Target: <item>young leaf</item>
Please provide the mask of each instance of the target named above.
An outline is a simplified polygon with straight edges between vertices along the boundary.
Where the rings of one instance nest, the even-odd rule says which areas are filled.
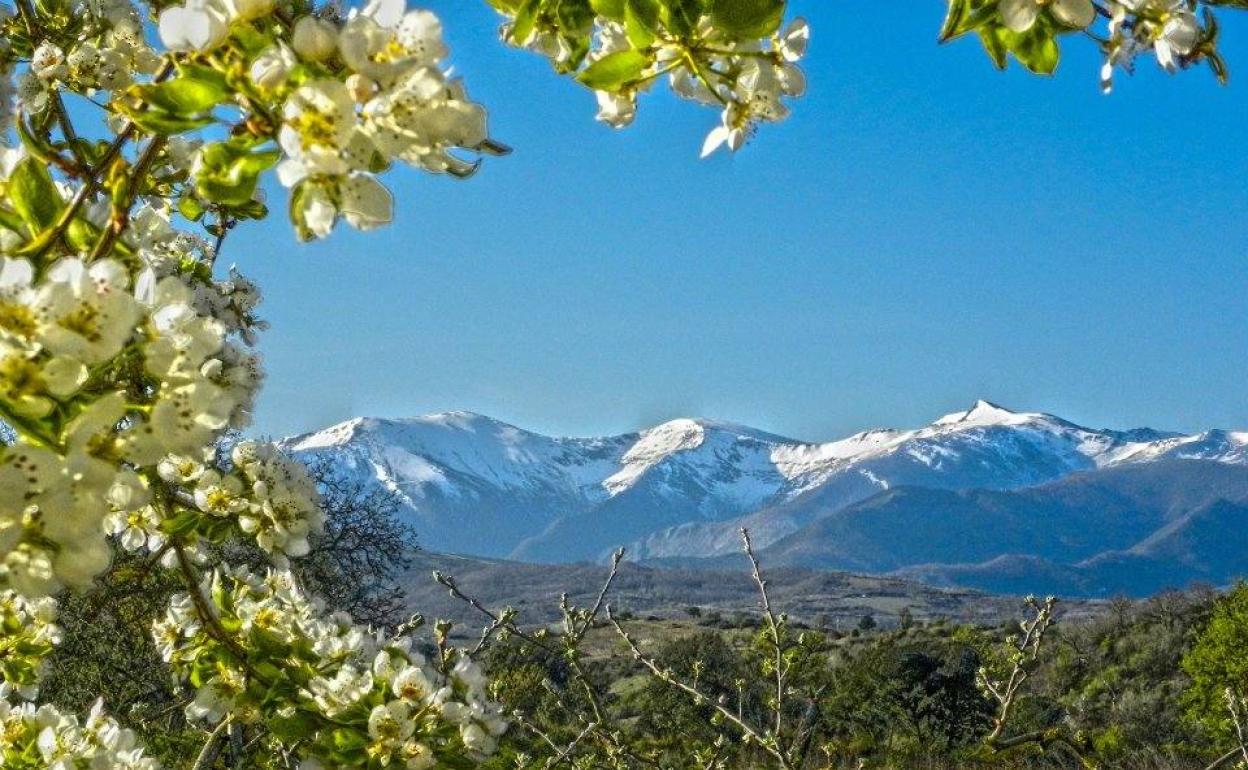
[[[59,193],[45,165],[32,157],[27,157],[18,163],[9,180],[8,197],[14,210],[30,228],[33,235],[41,232],[55,223],[64,205]]]
[[[939,42],[947,42],[955,37],[960,26],[967,13],[969,6],[969,0],[948,0],[948,9],[938,37]]]
[[[189,220],[194,221],[199,221],[206,212],[206,209],[200,200],[195,196],[191,194],[185,194],[178,200],[177,209],[180,214]]]
[[[595,13],[587,0],[559,0],[555,13],[561,32],[566,36],[591,35]]]
[[[281,156],[277,150],[254,152],[242,150],[226,142],[207,144],[201,151],[195,180],[196,190],[200,197],[229,206],[242,206],[252,201],[258,181],[259,174],[273,166]]]
[[[590,0],[590,4],[594,11],[599,15],[618,22],[623,22],[625,15],[625,0]]]
[[[145,103],[169,114],[188,116],[201,114],[213,108],[229,95],[229,90],[223,80],[215,77],[205,77],[196,72],[185,72],[179,76],[163,82],[136,86],[131,91]]]
[[[638,51],[632,49],[613,53],[593,63],[577,76],[577,80],[591,89],[605,91],[617,91],[626,84],[638,79],[650,61],[649,57]]]
[[[138,126],[149,132],[165,135],[173,135],[201,128],[213,122],[212,117],[185,117],[158,110],[131,110],[126,112],[127,117]]]
[[[1044,25],[1037,23],[1032,28],[1021,34],[1012,33],[1005,36],[1005,42],[1011,53],[1032,73],[1050,75],[1055,71],[1060,59],[1060,50],[1053,32]]]
[[[770,36],[778,30],[783,20],[786,4],[785,0],[710,0],[710,15],[715,26],[727,34],[741,38],[760,38]]]
[[[996,3],[979,0],[949,0],[949,8],[937,42],[944,43],[959,37],[971,31],[978,29],[991,20],[997,18],[998,10]]]
[[[542,0],[522,0],[516,13],[510,33],[511,39],[516,43],[522,45],[528,42],[534,31],[542,4]]]
[[[1004,33],[1010,32],[1007,28],[1000,26],[989,26],[980,29],[979,33],[983,47],[997,69],[1002,71],[1006,68],[1008,51],[1004,38]]]
[[[627,34],[630,41],[636,48],[646,48],[653,43],[660,29],[660,7],[657,0],[626,0],[625,15],[625,25]]]
[[[691,35],[695,31],[703,13],[703,0],[663,0],[666,13],[667,26],[678,35]]]
[[[66,240],[71,247],[77,250],[85,252],[90,250],[93,245],[98,241],[100,234],[99,228],[81,219],[74,219],[66,230]]]

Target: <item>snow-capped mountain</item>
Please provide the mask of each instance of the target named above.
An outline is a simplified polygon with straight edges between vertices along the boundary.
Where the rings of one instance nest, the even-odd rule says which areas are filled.
[[[1047,414],[1014,412],[980,400],[970,407],[915,430],[875,430],[827,443],[802,442],[734,424],[697,419],[677,419],[640,432],[602,438],[550,438],[471,413],[458,412],[401,420],[358,419],[282,442],[295,456],[325,458],[342,473],[366,485],[377,485],[397,495],[426,549],[554,563],[598,559],[617,545],[628,545],[636,558],[711,557],[736,551],[738,527],[749,526],[759,547],[769,546],[851,505],[898,487],[1001,491],[1034,487],[1082,472],[1177,459],[1196,459],[1248,467],[1248,433],[1217,431],[1191,435],[1146,430],[1121,431],[1088,429]]]

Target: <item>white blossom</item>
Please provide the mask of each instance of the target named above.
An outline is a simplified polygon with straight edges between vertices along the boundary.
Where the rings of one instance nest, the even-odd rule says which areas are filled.
[[[230,9],[223,0],[187,0],[184,4],[171,6],[160,11],[158,27],[161,40],[167,48],[173,51],[201,51],[214,49],[224,42],[229,32]]]
[[[1090,25],[1095,19],[1095,9],[1091,0],[1000,0],[999,9],[1002,19],[1007,27],[1016,32],[1025,32],[1033,26],[1046,8],[1058,22],[1072,28],[1083,29]]]
[[[324,61],[335,54],[338,43],[338,32],[331,24],[312,16],[303,16],[295,23],[291,44],[294,50],[301,58],[314,62]]]

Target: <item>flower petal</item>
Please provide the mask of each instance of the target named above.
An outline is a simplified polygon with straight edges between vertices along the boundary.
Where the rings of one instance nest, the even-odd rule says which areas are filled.
[[[1005,26],[1015,32],[1025,32],[1034,25],[1039,15],[1040,7],[1036,0],[1000,0],[999,11]]]
[[[1055,18],[1063,24],[1076,29],[1083,29],[1091,25],[1095,18],[1095,8],[1090,0],[1054,0],[1052,7],[1052,12]]]

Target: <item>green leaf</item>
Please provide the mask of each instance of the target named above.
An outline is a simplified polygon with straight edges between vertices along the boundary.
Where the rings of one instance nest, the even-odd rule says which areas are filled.
[[[1219,52],[1208,53],[1206,58],[1209,66],[1219,84],[1224,86],[1229,82],[1230,72],[1225,60]]]
[[[214,122],[211,117],[186,117],[175,115],[159,110],[150,110],[144,111],[135,110],[127,112],[127,117],[141,128],[152,133],[164,135],[174,135],[201,128]]]
[[[229,142],[218,142],[204,146],[199,157],[199,168],[195,177],[195,187],[198,195],[208,201],[229,206],[244,206],[251,203],[258,183],[259,174],[271,167],[281,158],[277,150],[250,152]]]
[[[284,712],[280,712],[275,716],[266,719],[265,726],[278,739],[288,741],[292,743],[299,741],[314,733],[319,726],[319,722],[305,711],[295,710],[288,715]]]
[[[195,196],[191,194],[187,194],[182,196],[178,202],[177,207],[180,214],[187,219],[193,221],[199,221],[206,212],[206,209],[200,200]]]
[[[1037,23],[1024,33],[1010,33],[1005,36],[1004,40],[1011,53],[1032,73],[1049,75],[1055,71],[1060,60],[1060,50],[1054,35],[1047,25]]]
[[[603,91],[618,91],[625,85],[640,78],[641,74],[650,62],[650,57],[638,51],[632,49],[613,53],[593,63],[577,76],[577,80],[591,89]]]
[[[569,47],[569,53],[566,61],[555,63],[555,70],[561,74],[566,74],[576,72],[585,60],[591,49],[593,42],[592,31],[585,34],[563,38]]]
[[[969,0],[948,0],[948,10],[937,40],[943,43],[955,37],[969,9]]]
[[[187,68],[177,77],[158,83],[135,86],[131,91],[145,103],[162,111],[176,115],[198,115],[211,109],[228,97],[229,89],[222,77],[204,68]]]
[[[100,229],[82,219],[74,219],[66,230],[66,239],[70,246],[76,250],[86,252],[97,242],[100,235]]]
[[[630,41],[636,48],[647,48],[653,43],[660,29],[660,16],[661,8],[657,0],[626,0],[625,15],[625,25],[627,34]]]
[[[516,13],[510,34],[511,40],[517,44],[525,44],[533,34],[542,4],[542,0],[522,0]]]
[[[1006,28],[999,26],[980,28],[980,36],[983,47],[997,69],[1004,70],[1007,65],[1007,54],[1008,50],[1005,42],[1003,33],[1008,32]]]
[[[983,0],[949,0],[949,8],[937,42],[944,43],[982,27],[987,23],[998,18],[998,8],[996,3]]]
[[[288,207],[288,215],[290,220],[295,227],[298,240],[305,242],[311,240],[314,236],[306,222],[306,212],[305,199],[310,192],[309,183],[305,180],[297,184],[291,191]]]
[[[25,229],[23,220],[15,213],[3,207],[0,207],[0,228],[6,229],[16,233],[23,234]]]
[[[9,180],[8,193],[9,200],[15,211],[32,230],[32,234],[41,232],[55,223],[64,207],[64,203],[45,165],[32,157],[27,157],[18,163]]]
[[[259,220],[267,217],[269,211],[267,206],[259,201],[253,200],[248,203],[240,206],[233,207],[231,213],[235,218]]]
[[[558,0],[555,15],[560,27],[561,32],[567,37],[578,37],[582,35],[588,36],[592,34],[594,18],[596,14],[589,4],[589,0]]]
[[[625,0],[590,0],[590,4],[594,11],[599,15],[614,21],[620,22],[624,21],[625,15]]]
[[[710,13],[712,21],[718,29],[729,35],[741,38],[760,38],[770,36],[778,30],[783,19],[786,5],[786,0],[710,0]]]
[[[696,30],[703,13],[704,7],[702,0],[663,0],[667,25],[671,31],[679,35],[686,36],[692,35]]]
[[[248,58],[252,59],[272,43],[270,36],[247,24],[239,24],[231,26],[231,37],[236,44]]]
[[[44,138],[39,132],[32,130],[25,120],[16,120],[15,125],[18,137],[28,153],[46,163],[51,161],[57,151],[55,146]]]

